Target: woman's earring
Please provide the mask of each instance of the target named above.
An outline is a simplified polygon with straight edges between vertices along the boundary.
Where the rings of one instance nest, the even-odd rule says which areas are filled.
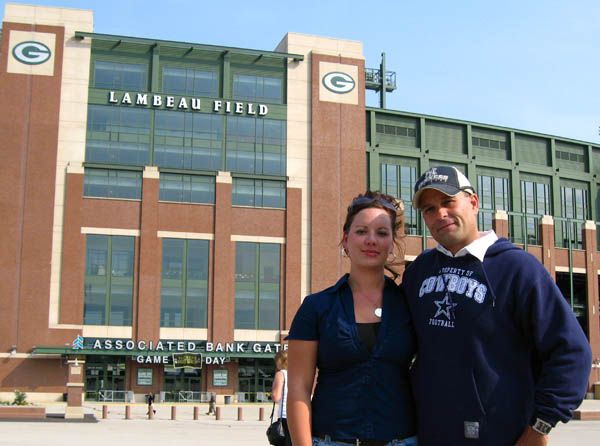
[[[346,248],[342,246],[341,249],[341,256],[344,257],[348,257],[349,259],[349,254],[347,249]]]
[[[388,256],[388,258],[387,262],[390,263],[394,263],[396,261],[397,257],[396,253],[393,251],[391,251]],[[390,257],[391,255],[391,259]]]

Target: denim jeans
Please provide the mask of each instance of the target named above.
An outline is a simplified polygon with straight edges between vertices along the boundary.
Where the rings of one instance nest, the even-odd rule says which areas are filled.
[[[316,437],[313,437],[312,444],[314,446],[347,446],[353,443],[343,443],[332,441],[329,436],[325,436],[324,439]],[[392,440],[385,446],[418,446],[417,435],[412,437],[406,438],[401,440],[399,439]]]

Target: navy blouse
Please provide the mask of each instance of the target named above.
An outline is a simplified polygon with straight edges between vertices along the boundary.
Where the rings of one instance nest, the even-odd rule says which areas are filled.
[[[361,439],[388,440],[413,436],[416,432],[416,425],[414,403],[409,382],[409,368],[416,349],[416,341],[406,301],[398,286],[391,280],[386,278],[383,296],[383,314],[376,344],[371,353],[360,340],[356,326],[352,294],[346,274],[334,286],[306,298],[295,316],[287,339],[318,341],[317,365],[318,369],[317,385],[312,400],[312,421],[313,435],[329,435],[335,439]]]

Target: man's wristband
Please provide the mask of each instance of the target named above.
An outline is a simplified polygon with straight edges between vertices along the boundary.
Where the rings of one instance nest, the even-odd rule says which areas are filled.
[[[536,418],[536,419],[533,425],[531,426],[533,430],[543,435],[548,435],[552,429],[552,425],[545,421],[540,419],[541,418]]]

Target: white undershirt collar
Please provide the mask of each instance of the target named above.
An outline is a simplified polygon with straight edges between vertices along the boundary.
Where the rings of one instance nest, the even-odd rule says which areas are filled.
[[[471,254],[482,262],[489,247],[499,239],[493,230],[484,232],[479,232],[479,237],[468,245],[459,250],[456,254],[453,254],[440,244],[437,245],[436,249],[442,253],[450,257],[460,257],[468,255],[466,254]]]

